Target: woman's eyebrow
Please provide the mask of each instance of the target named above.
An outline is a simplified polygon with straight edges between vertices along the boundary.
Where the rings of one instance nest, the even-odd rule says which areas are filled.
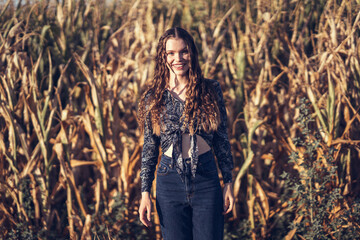
[[[184,47],[184,48],[179,51],[179,52],[186,51],[187,51],[187,47]],[[170,50],[172,49],[165,51],[168,53],[173,52],[177,52],[174,50]]]

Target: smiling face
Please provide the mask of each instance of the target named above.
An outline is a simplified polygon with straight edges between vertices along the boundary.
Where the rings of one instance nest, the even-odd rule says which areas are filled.
[[[190,54],[186,45],[183,39],[179,38],[171,38],[167,40],[166,45],[166,53],[167,67],[168,67],[171,74],[176,74],[177,76],[181,76],[183,77],[187,75],[190,67]]]

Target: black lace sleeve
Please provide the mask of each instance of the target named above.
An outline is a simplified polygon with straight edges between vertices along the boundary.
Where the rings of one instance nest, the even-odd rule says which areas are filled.
[[[214,81],[214,87],[218,97],[218,107],[219,109],[221,122],[217,130],[214,134],[213,143],[213,149],[218,161],[218,164],[222,174],[224,183],[232,182],[232,177],[233,161],[230,142],[229,142],[227,130],[227,115],[222,92],[220,85],[217,81]]]
[[[144,133],[144,142],[142,151],[141,170],[140,174],[141,180],[141,192],[150,192],[153,180],[154,180],[154,173],[156,168],[159,151],[160,137],[154,134],[151,125],[150,115],[149,113],[145,120]]]

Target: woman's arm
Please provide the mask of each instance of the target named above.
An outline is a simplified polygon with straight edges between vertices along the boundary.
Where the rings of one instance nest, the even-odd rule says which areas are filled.
[[[221,171],[223,177],[224,187],[223,193],[224,205],[224,215],[232,211],[234,203],[234,199],[232,185],[232,178],[233,160],[231,150],[231,146],[228,138],[227,127],[227,115],[225,105],[221,88],[219,82],[215,81],[215,88],[218,98],[218,102],[217,100],[220,116],[221,121],[217,131],[214,133],[213,144],[214,152],[218,161],[218,164]]]
[[[145,120],[144,131],[144,142],[142,152],[141,173],[140,171],[141,181],[141,186],[142,196],[139,208],[139,213],[140,221],[147,227],[151,226],[151,215],[152,207],[150,193],[156,167],[159,151],[160,138],[153,133],[151,123],[150,115],[149,113]]]
[[[221,171],[224,183],[224,184],[232,182],[232,177],[233,161],[230,142],[229,142],[227,130],[227,115],[222,92],[219,82],[215,81],[214,85],[218,98],[218,102],[217,100],[220,116],[220,123],[216,132],[214,132],[213,143],[214,152],[217,158],[219,167]]]
[[[149,113],[145,120],[144,129],[144,142],[142,151],[141,170],[140,174],[141,180],[141,192],[150,192],[152,183],[154,178],[154,174],[158,158],[160,141],[160,137],[155,135],[152,130],[151,122]]]

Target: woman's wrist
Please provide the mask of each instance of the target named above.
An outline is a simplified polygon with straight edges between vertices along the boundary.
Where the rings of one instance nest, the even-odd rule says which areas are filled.
[[[142,192],[142,198],[149,197],[150,197],[150,193],[145,191],[146,192]]]

